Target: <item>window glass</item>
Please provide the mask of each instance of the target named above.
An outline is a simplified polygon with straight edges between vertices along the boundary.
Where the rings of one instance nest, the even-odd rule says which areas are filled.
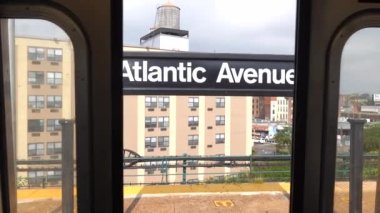
[[[33,71],[29,71],[28,74],[28,83],[33,84],[43,84],[44,82],[44,72]]]
[[[12,128],[13,136],[8,138],[13,138],[13,145],[15,161],[15,180],[17,193],[17,212],[76,212],[76,171],[74,146],[75,148],[75,88],[74,55],[72,43],[67,35],[56,25],[48,21],[27,19],[3,20],[2,31],[8,35],[9,42],[5,42],[1,44],[6,51],[2,53],[4,64],[9,64],[10,71],[6,81],[10,83],[10,88],[4,88],[9,91],[11,103],[5,114],[14,122],[6,125]],[[67,209],[69,203],[62,203],[62,196],[68,197],[71,204],[75,209]],[[74,182],[70,186],[62,190],[64,182]],[[63,153],[63,146],[68,146],[67,152]],[[65,173],[62,172],[65,167],[67,169]]]
[[[379,69],[380,63],[378,59],[380,55],[380,28],[365,28],[354,33],[348,40],[343,49],[341,61],[340,80],[340,89],[338,114],[337,139],[336,143],[337,147],[336,160],[335,185],[334,212],[380,212],[380,207],[379,197],[380,193],[380,177],[379,173],[380,163],[379,159],[380,149],[380,85],[377,80],[380,75]]]
[[[224,211],[222,206],[229,206],[227,211],[236,212],[246,209],[259,212],[289,212],[291,135],[292,129],[293,98],[271,93],[264,97],[261,92],[248,94],[239,89],[241,82],[247,80],[252,83],[256,80],[254,70],[242,66],[248,62],[247,58],[265,55],[276,56],[294,56],[296,1],[204,0],[185,1],[181,0],[161,0],[155,1],[125,0],[124,5],[124,47],[125,59],[123,63],[123,110],[125,159],[129,159],[132,153],[136,153],[144,160],[124,169],[124,196],[126,197],[124,207],[126,212],[155,210],[165,212],[180,209],[185,212],[199,211],[204,212]],[[201,83],[203,77],[210,73],[219,73],[219,63],[224,62],[223,84],[231,90],[239,91],[231,95],[225,90],[216,90],[217,77],[206,84]],[[218,188],[221,183],[224,190],[239,186],[235,191],[239,191],[243,183],[248,185],[255,196],[250,195],[243,199],[239,196],[226,198],[221,196],[225,191]],[[160,194],[161,198],[151,199],[146,204],[143,197],[136,202],[137,198],[151,190],[159,190],[153,184],[165,184],[168,190]],[[196,193],[207,192],[210,196],[199,197],[191,193],[185,199],[164,195],[183,191]],[[236,158],[244,155],[245,161],[225,160],[226,157]],[[245,58],[240,65],[237,61],[229,61],[225,58]],[[145,185],[138,193],[132,193],[134,187]],[[145,87],[149,81],[157,83],[158,87]],[[130,85],[141,86],[141,90],[128,89]],[[268,161],[255,160],[264,155],[268,157]],[[221,194],[213,194],[213,188]],[[126,76],[134,80],[126,81]],[[217,63],[214,58],[221,59]],[[271,190],[275,194],[267,194]],[[278,81],[282,81],[277,75]]]

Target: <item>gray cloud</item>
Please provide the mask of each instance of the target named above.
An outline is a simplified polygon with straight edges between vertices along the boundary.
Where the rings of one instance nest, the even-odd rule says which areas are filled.
[[[59,27],[55,24],[51,22],[43,20],[33,19],[16,19],[15,24],[15,32],[16,36],[23,37],[31,37],[49,39],[58,39],[67,40],[69,39],[66,33]]]
[[[380,93],[380,85],[379,81],[380,73],[380,62],[379,58],[380,54],[380,28],[368,28],[359,31],[352,35],[346,44],[342,53],[340,89],[342,94],[357,93]]]
[[[190,50],[197,52],[214,52],[268,54],[294,54],[296,4],[295,0],[215,0],[173,0],[174,3],[181,7],[181,28],[190,31]],[[380,29],[370,28],[358,32],[350,38],[343,52],[341,66],[341,93],[380,93],[379,75],[380,63],[379,57],[380,53]],[[154,23],[156,8],[165,0],[124,0],[124,30],[123,37],[125,45],[133,45],[138,46],[140,37],[148,33]],[[52,39],[68,39],[67,35],[57,26],[47,21],[39,20],[25,20],[21,19],[16,21],[15,31],[17,36],[22,36]]]
[[[190,32],[190,50],[197,52],[217,52],[240,53],[277,54],[294,54],[295,34],[295,22],[296,4],[295,0],[282,1],[280,0],[269,0],[265,1],[257,0],[193,0],[189,1],[185,0],[172,1],[181,8],[181,28]],[[125,0],[124,5],[124,44],[134,45],[139,46],[139,38],[149,32],[149,28],[153,25],[157,6],[165,1],[149,0]],[[274,8],[273,5],[279,5]]]

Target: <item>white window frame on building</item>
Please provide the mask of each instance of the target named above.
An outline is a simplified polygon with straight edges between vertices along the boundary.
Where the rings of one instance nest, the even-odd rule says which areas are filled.
[[[45,172],[43,171],[28,171],[28,182],[29,186],[40,186],[44,180],[45,178]]]
[[[198,108],[199,106],[199,97],[188,97],[188,107],[191,108]]]
[[[54,183],[58,184],[59,180],[60,182],[62,178],[62,171],[56,170],[50,170],[52,171],[47,171],[46,174],[46,181],[50,183],[50,184]]]
[[[47,103],[46,101],[47,108],[62,108],[62,96],[57,95],[55,96],[47,96]]]
[[[156,148],[157,146],[157,137],[145,137],[145,148]]]
[[[28,122],[28,132],[43,132],[44,130],[44,120],[42,119],[29,119]]]
[[[45,153],[45,148],[44,143],[28,143],[28,157],[39,156],[43,156]]]
[[[46,155],[53,155],[62,154],[62,143],[60,142],[48,142],[46,146]]]
[[[188,135],[188,145],[191,146],[195,146],[199,144],[199,135]]]
[[[42,71],[28,71],[28,84],[36,85],[37,84],[44,84],[45,80],[45,73]]]
[[[146,96],[145,99],[145,107],[148,108],[156,108],[157,106],[157,97],[155,96]]]
[[[145,117],[145,128],[156,128],[157,126],[157,117],[153,117],[155,116],[151,117]]]
[[[62,72],[47,72],[46,79],[46,83],[50,85],[61,85],[63,81],[63,79]]]
[[[45,98],[44,96],[36,95],[29,95],[28,98],[28,108],[33,109],[41,109],[45,107]]]
[[[221,144],[225,143],[225,134],[223,133],[219,133],[215,134],[215,143],[217,144]]]
[[[223,97],[216,97],[216,108],[224,108],[225,106],[225,98]]]
[[[63,53],[62,49],[58,48],[48,48],[47,51],[47,60],[50,61],[58,62],[62,61],[62,53]]]
[[[58,119],[47,119],[46,126],[46,131],[51,132],[57,131],[61,131],[62,129],[62,125],[61,127],[60,120]]]
[[[188,126],[193,127],[198,126],[199,122],[199,116],[188,116]]]
[[[225,116],[223,115],[216,115],[215,121],[215,125],[220,126],[225,125]]]
[[[28,60],[36,61],[40,61],[45,60],[45,49],[40,47],[28,47]]]
[[[169,108],[170,106],[170,100],[168,96],[164,96],[162,97],[158,97],[158,99],[157,104],[158,108]]]
[[[168,116],[164,116],[162,117],[158,117],[158,127],[162,128],[166,128],[169,127],[169,118]]]
[[[158,143],[158,147],[169,147],[169,136],[159,136],[157,139]]]

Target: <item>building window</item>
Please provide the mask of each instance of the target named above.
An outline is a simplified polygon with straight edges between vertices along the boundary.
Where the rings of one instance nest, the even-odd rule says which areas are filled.
[[[31,84],[44,84],[44,72],[38,71],[29,71],[28,74],[28,83]]]
[[[62,73],[60,72],[48,72],[47,75],[47,83],[49,84],[58,85],[62,84]]]
[[[43,171],[28,171],[28,182],[29,186],[38,185],[40,186],[43,182],[45,177],[45,176]]]
[[[28,108],[37,109],[44,108],[44,104],[45,104],[44,100],[44,96],[28,96]]]
[[[50,61],[62,61],[62,49],[47,49],[47,60]]]
[[[47,96],[47,108],[61,108],[62,106],[62,96]]]
[[[29,144],[28,145],[28,156],[39,156],[44,155],[45,150],[44,149],[44,144],[42,143],[31,143]]]
[[[157,127],[157,117],[145,117],[145,128],[153,128]]]
[[[158,147],[169,147],[169,137],[167,136],[162,136],[158,137]]]
[[[167,117],[158,117],[158,126],[162,128],[169,127],[169,117],[165,116]]]
[[[199,139],[198,135],[188,135],[188,145],[192,146],[197,145],[198,145]]]
[[[217,115],[216,117],[216,121],[215,119],[216,122],[216,125],[225,125],[225,116],[221,115]]]
[[[198,122],[199,124],[198,120],[199,120],[198,116],[189,116],[188,119],[188,126],[198,126]]]
[[[155,148],[157,145],[157,138],[155,137],[146,137],[145,140],[145,148]]]
[[[28,120],[28,132],[43,132],[44,130],[44,120],[38,119],[30,119],[32,120]]]
[[[225,98],[223,97],[218,97],[220,98],[216,98],[216,108],[224,108],[225,106]]]
[[[62,178],[62,171],[47,171],[47,181],[49,182],[53,182],[60,181]]]
[[[188,100],[188,107],[191,108],[198,108],[199,106],[199,97],[189,97]]]
[[[30,60],[37,61],[44,60],[45,58],[45,49],[43,48],[29,47],[28,50],[28,59]]]
[[[47,131],[60,131],[62,128],[60,122],[59,124],[59,119],[48,119],[47,122]]]
[[[215,140],[216,144],[220,144],[225,142],[225,137],[224,133],[219,133],[215,135]]]
[[[147,97],[145,97],[145,107],[148,108],[153,108],[157,107],[157,97],[149,96]]]
[[[47,145],[47,149],[46,154],[49,155],[61,154],[62,152],[61,142],[48,142]]]
[[[169,97],[165,96],[167,97],[158,97],[158,107],[161,108],[169,108],[170,104]]]

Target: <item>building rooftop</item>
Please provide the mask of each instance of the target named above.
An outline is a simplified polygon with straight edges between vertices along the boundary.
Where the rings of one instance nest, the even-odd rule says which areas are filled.
[[[140,43],[141,43],[159,34],[164,34],[169,35],[180,36],[182,37],[187,36],[189,35],[189,31],[185,30],[174,29],[168,28],[157,28],[146,35],[140,38]]]

